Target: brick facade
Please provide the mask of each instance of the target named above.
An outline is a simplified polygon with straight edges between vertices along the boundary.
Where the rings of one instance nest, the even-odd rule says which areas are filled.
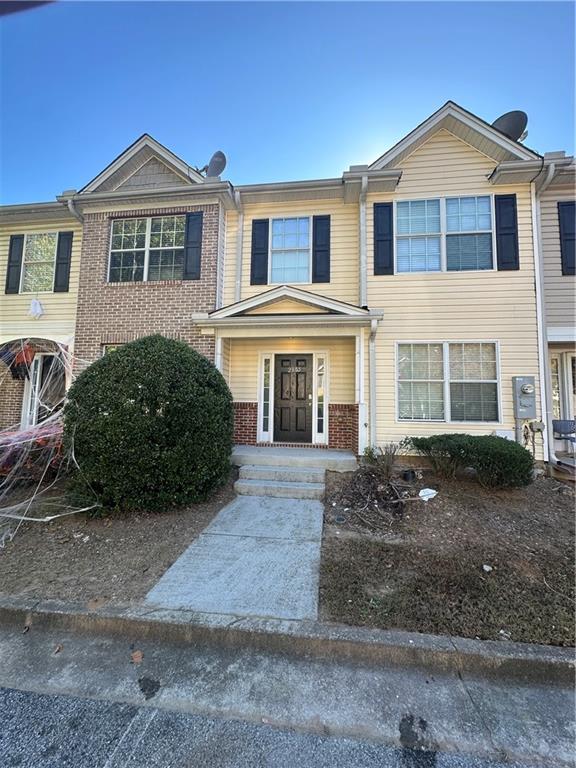
[[[74,352],[79,369],[101,356],[103,345],[125,343],[146,335],[158,333],[185,341],[213,361],[214,357],[214,340],[212,336],[203,335],[192,326],[191,313],[214,310],[216,302],[219,208],[217,204],[180,207],[85,213]],[[194,211],[203,211],[203,232],[201,266],[201,278],[197,280],[178,280],[129,283],[108,283],[107,278],[111,223],[114,218],[142,217],[185,214]]]
[[[328,448],[349,450],[356,454],[358,453],[358,404],[329,404],[329,446],[309,444],[309,448]],[[234,440],[236,444],[247,445],[271,445],[274,443],[258,443],[257,430],[258,406],[256,402],[234,402]],[[302,444],[281,443],[288,447]]]
[[[329,420],[329,448],[350,450],[357,454],[358,452],[358,419],[359,417],[357,404],[339,404],[331,403],[328,408]]]
[[[20,425],[22,405],[24,390],[24,380],[14,380],[7,366],[0,362],[0,430]]]
[[[234,440],[235,444],[246,445],[255,445],[257,442],[257,424],[258,406],[256,402],[234,402]]]

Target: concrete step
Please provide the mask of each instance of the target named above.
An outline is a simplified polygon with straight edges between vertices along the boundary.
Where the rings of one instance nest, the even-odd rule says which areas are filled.
[[[324,494],[324,483],[300,482],[287,482],[272,480],[238,479],[234,486],[236,493],[243,495],[293,498],[298,499],[321,499]]]
[[[314,467],[310,468],[297,466],[293,467],[287,466],[266,466],[244,464],[239,468],[239,479],[270,480],[285,482],[324,483],[325,475],[325,469],[320,467]]]
[[[320,468],[343,472],[355,470],[358,466],[356,458],[352,452],[346,451],[305,448],[296,448],[245,446],[235,446],[232,456],[232,463],[239,466],[245,465],[262,466]]]

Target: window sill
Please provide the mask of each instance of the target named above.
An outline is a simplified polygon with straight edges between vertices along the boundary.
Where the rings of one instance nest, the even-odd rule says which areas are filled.
[[[104,286],[111,287],[123,287],[146,286],[158,286],[181,285],[199,283],[199,280],[195,280],[173,279],[174,280],[144,281],[132,281],[116,282],[106,281]]]

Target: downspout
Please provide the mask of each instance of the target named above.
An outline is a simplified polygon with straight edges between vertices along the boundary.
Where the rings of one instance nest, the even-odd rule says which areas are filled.
[[[359,238],[360,262],[359,267],[360,271],[359,278],[359,305],[362,307],[367,306],[367,242],[366,219],[366,199],[368,184],[368,178],[366,174],[362,176],[360,195],[359,198]]]
[[[242,270],[242,256],[243,238],[244,214],[239,191],[235,191],[234,196],[235,203],[238,213],[236,251],[236,267],[235,282],[234,301],[237,302],[241,300]]]
[[[68,198],[68,200],[66,201],[68,209],[73,216],[80,222],[83,223],[84,219],[83,215],[76,209],[72,198]]]
[[[372,318],[369,340],[369,407],[370,411],[369,416],[370,438],[369,443],[372,447],[377,445],[376,422],[376,356],[375,339],[378,323],[377,318]]]
[[[543,433],[544,457],[549,463],[558,464],[558,460],[554,451],[554,440],[552,422],[552,408],[550,388],[550,369],[548,355],[547,335],[545,305],[543,287],[544,282],[543,269],[543,262],[540,251],[541,247],[541,230],[540,203],[539,198],[552,181],[555,173],[555,164],[550,162],[546,176],[537,193],[534,180],[531,184],[532,219],[534,243],[535,277],[535,288],[537,307],[537,318],[540,386],[541,404],[541,410],[545,424],[545,429]]]

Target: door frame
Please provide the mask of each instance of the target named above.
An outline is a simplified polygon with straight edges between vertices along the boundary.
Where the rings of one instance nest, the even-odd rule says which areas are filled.
[[[312,437],[311,442],[304,445],[327,445],[329,438],[329,420],[328,416],[330,397],[330,360],[329,351],[306,348],[303,349],[291,350],[284,349],[260,352],[259,356],[258,377],[257,431],[257,442],[274,443],[274,397],[275,359],[276,355],[296,355],[300,354],[312,355],[313,376],[312,383]],[[324,359],[325,372],[324,401],[324,433],[318,433],[317,407],[318,403],[318,362],[320,358]],[[262,428],[263,423],[264,395],[264,366],[267,358],[270,362],[270,382],[268,400],[269,407],[268,412],[268,431],[264,432]]]
[[[44,358],[49,356],[56,357],[56,352],[35,352],[34,357],[30,363],[29,374],[25,380],[24,391],[22,400],[21,419],[21,427],[25,429],[29,427],[36,426],[38,417],[39,397],[39,393],[33,385],[33,377],[38,383],[41,377]]]
[[[560,419],[565,420],[572,420],[576,418],[573,391],[576,383],[573,379],[572,357],[576,357],[576,351],[563,349],[552,349],[548,348],[548,361],[550,396],[550,411],[552,414],[552,373],[551,362],[554,358],[558,363],[559,402],[560,408]],[[568,451],[571,446],[569,442],[554,437],[554,451]]]

